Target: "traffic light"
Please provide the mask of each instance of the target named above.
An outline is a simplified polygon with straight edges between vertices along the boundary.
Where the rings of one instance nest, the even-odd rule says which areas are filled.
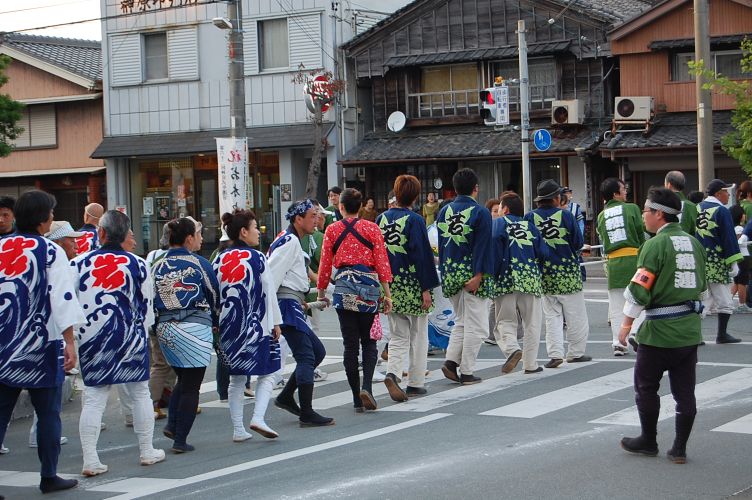
[[[496,105],[494,99],[494,88],[492,87],[480,91],[479,95],[482,105],[480,110],[480,114],[483,119],[486,126],[496,126]]]

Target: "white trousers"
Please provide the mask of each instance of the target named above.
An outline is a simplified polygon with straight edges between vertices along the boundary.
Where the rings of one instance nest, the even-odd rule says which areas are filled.
[[[566,357],[578,358],[585,353],[589,329],[584,293],[583,290],[572,294],[560,295],[547,295],[543,297],[542,309],[545,320],[546,338],[546,347],[549,358],[564,359],[564,341],[563,322],[566,321],[567,327],[567,339],[569,343],[568,350]]]
[[[623,310],[626,301],[624,297],[625,288],[608,289],[609,305],[609,312],[608,316],[611,323],[612,337],[612,347],[620,346],[623,347],[618,340],[620,328],[625,316]],[[644,319],[645,315],[644,310],[634,321],[629,335],[635,335]]]
[[[388,318],[391,335],[389,342],[389,356],[387,368],[387,373],[392,373],[400,380],[405,363],[405,358],[409,359],[407,386],[412,387],[423,387],[425,383],[425,373],[427,365],[428,333],[428,322],[426,314],[419,316],[391,313]]]
[[[463,290],[449,298],[456,316],[455,324],[452,328],[446,354],[446,359],[459,364],[461,374],[466,375],[473,375],[477,358],[482,343],[488,336],[489,323],[488,325],[489,301]]]
[[[79,422],[79,431],[82,447],[84,468],[96,465],[100,463],[96,448],[101,428],[102,416],[108,401],[111,385],[102,386],[86,386],[83,392],[82,401],[82,409]],[[148,381],[117,384],[120,396],[127,400],[133,412],[133,428],[138,440],[141,457],[152,455],[154,449],[152,443],[154,427],[154,413],[148,385]]]
[[[709,295],[710,295],[709,299],[705,302],[705,307],[709,313],[712,308],[716,313],[725,314],[733,314],[734,311],[733,300],[730,289],[730,285],[717,283],[708,283]]]
[[[230,415],[234,433],[236,435],[240,435],[247,434],[244,424],[244,407],[243,403],[246,377],[245,375],[230,375],[230,382],[228,388],[228,401],[230,409]],[[272,374],[258,377],[255,393],[255,402],[252,422],[260,423],[264,423],[265,414],[272,394],[275,376],[278,372]]]
[[[509,294],[504,294],[494,299],[496,309],[497,321],[501,326],[501,350],[507,358],[520,348],[517,338],[518,320],[518,310],[521,317],[524,331],[523,338],[522,357],[524,370],[535,370],[538,366],[536,359],[541,335],[542,324],[542,299],[533,295],[516,292]]]

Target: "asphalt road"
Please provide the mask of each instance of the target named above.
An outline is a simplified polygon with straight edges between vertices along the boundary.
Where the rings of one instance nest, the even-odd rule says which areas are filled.
[[[111,467],[108,473],[88,480],[79,476],[82,463],[77,430],[80,396],[64,406],[63,429],[71,441],[62,448],[59,471],[81,479],[79,488],[54,496],[61,499],[138,498],[250,498],[259,499],[338,498],[380,499],[509,498],[670,498],[699,499],[752,498],[752,329],[752,315],[733,315],[728,332],[745,340],[743,344],[715,346],[715,316],[705,319],[702,331],[708,344],[700,349],[697,392],[699,411],[688,447],[688,464],[675,466],[664,457],[673,440],[673,401],[666,395],[659,427],[659,457],[632,456],[619,448],[620,437],[639,433],[631,382],[634,355],[615,359],[611,352],[604,279],[593,278],[587,282],[586,296],[591,331],[588,347],[593,363],[569,364],[534,375],[525,375],[520,370],[502,377],[499,370],[503,358],[496,346],[483,345],[477,374],[484,379],[480,384],[462,387],[443,378],[439,369],[444,357],[440,352],[429,358],[428,396],[397,404],[390,400],[382,383],[374,386],[380,411],[355,415],[341,363],[342,349],[334,313],[327,311],[320,332],[329,354],[324,367],[330,377],[317,385],[314,402],[322,414],[336,417],[337,426],[302,430],[293,416],[271,407],[266,420],[282,436],[274,441],[257,436],[241,444],[233,443],[228,408],[217,400],[212,369],[208,370],[201,399],[203,408],[189,439],[197,451],[179,456],[168,453],[167,461],[150,467],[139,467],[136,436],[124,426],[114,390],[104,418],[109,428],[100,435],[100,459]],[[12,451],[0,457],[0,493],[8,498],[38,498],[38,463],[35,452],[26,446],[30,419],[12,422],[5,443]],[[160,435],[165,421],[156,422],[156,447],[169,448],[172,443]],[[540,344],[539,359],[545,361],[545,344]],[[666,378],[660,393],[669,394]],[[252,400],[248,400],[246,415],[250,418]]]

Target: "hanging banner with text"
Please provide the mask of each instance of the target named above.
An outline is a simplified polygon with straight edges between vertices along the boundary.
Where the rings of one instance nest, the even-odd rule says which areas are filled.
[[[247,138],[216,138],[217,144],[218,172],[219,202],[220,215],[238,208],[244,209],[249,208],[248,191],[249,180],[248,173]]]

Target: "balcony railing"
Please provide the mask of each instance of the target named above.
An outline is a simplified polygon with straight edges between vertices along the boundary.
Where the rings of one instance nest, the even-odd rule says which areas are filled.
[[[407,95],[411,118],[439,118],[443,117],[479,115],[479,89],[467,89],[463,90],[422,93],[411,93]],[[530,85],[530,110],[550,108],[555,97],[546,97],[554,92],[556,88],[549,85]],[[519,111],[519,88],[512,86],[510,90],[510,112]]]

